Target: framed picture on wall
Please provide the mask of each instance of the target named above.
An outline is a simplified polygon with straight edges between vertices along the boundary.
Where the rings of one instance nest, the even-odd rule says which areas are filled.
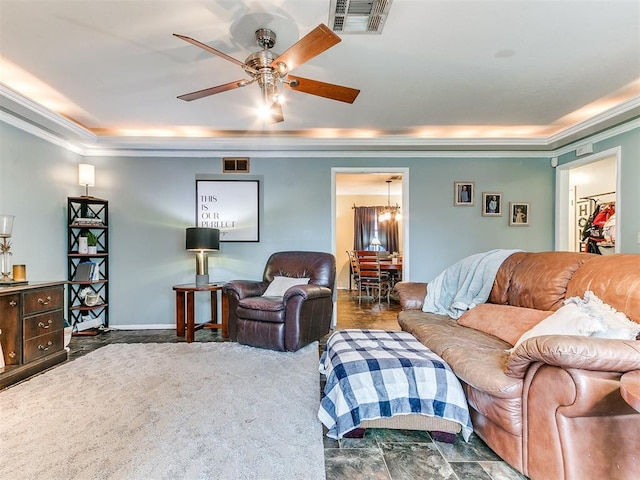
[[[519,202],[509,202],[509,213],[510,211],[509,224],[511,226],[529,226],[529,218],[530,212],[529,203]]]
[[[464,181],[458,181],[454,183],[454,206],[474,206],[474,182]]]
[[[259,180],[196,180],[196,226],[220,229],[220,242],[259,242]]]
[[[494,192],[482,192],[482,216],[502,216],[502,193]]]

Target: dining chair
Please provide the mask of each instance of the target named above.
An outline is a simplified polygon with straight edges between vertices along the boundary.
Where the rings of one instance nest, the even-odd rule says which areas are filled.
[[[379,303],[383,294],[386,294],[388,304],[390,302],[391,280],[389,274],[381,270],[380,265],[380,260],[379,255],[374,252],[369,252],[375,255],[370,255],[356,256],[359,279],[358,297],[359,303],[361,303],[363,289],[366,293],[367,297],[371,296],[375,299],[376,295]]]
[[[350,292],[352,289],[352,285],[355,285],[356,289],[359,290],[359,268],[357,260],[357,255],[355,250],[347,250],[347,254],[349,259],[350,269],[349,288]]]

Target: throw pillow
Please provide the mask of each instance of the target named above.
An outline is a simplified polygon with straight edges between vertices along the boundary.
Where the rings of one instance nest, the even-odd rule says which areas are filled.
[[[459,325],[467,327],[495,336],[508,343],[514,345],[523,334],[548,317],[554,312],[514,306],[485,303],[478,305],[464,313],[457,321]]]
[[[598,319],[603,322],[605,326],[605,330],[594,333],[593,337],[630,340],[634,340],[640,333],[640,324],[629,319],[624,313],[616,311],[613,307],[605,303],[591,291],[585,292],[583,300],[578,297],[572,297],[565,302],[570,302],[575,303],[585,312],[592,317]]]
[[[281,276],[275,276],[272,282],[271,282],[262,296],[269,296],[282,297],[289,288],[293,286],[298,285],[308,284],[310,279],[308,278],[285,277]]]
[[[592,317],[585,312],[581,310],[579,306],[574,303],[570,303],[565,305],[541,322],[521,336],[511,351],[514,351],[521,343],[530,338],[538,336],[549,335],[562,335],[591,336],[597,332],[602,332],[607,329],[603,322],[596,318]]]

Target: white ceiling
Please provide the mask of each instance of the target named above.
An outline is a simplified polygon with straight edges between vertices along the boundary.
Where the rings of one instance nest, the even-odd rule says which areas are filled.
[[[272,126],[257,122],[253,109],[260,96],[256,84],[190,102],[175,99],[179,95],[247,77],[240,67],[172,36],[173,32],[191,36],[239,60],[256,51],[254,32],[259,26],[273,28],[279,36],[274,51],[280,53],[321,23],[328,23],[330,0],[220,1],[192,0],[28,0],[0,0],[0,118],[35,123],[86,148],[153,148],[284,149],[298,145],[316,148],[443,149],[463,146],[541,149],[555,148],[640,114],[640,2],[636,0],[494,0],[394,0],[382,35],[340,34],[343,41],[294,70],[293,74],[362,90],[353,105],[290,91],[284,109],[285,121]]]

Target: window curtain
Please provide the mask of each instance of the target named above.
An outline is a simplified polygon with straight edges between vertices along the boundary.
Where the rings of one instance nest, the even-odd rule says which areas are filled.
[[[400,252],[399,243],[399,230],[398,223],[393,215],[392,218],[378,223],[378,237],[381,243],[383,249],[389,252]]]
[[[374,236],[377,218],[377,207],[354,207],[354,250],[367,250]]]
[[[385,250],[391,252],[399,252],[399,235],[398,222],[393,218],[387,221],[378,223],[378,217],[385,207],[354,207],[354,250],[368,250],[376,232],[376,226],[381,246],[381,250]]]

